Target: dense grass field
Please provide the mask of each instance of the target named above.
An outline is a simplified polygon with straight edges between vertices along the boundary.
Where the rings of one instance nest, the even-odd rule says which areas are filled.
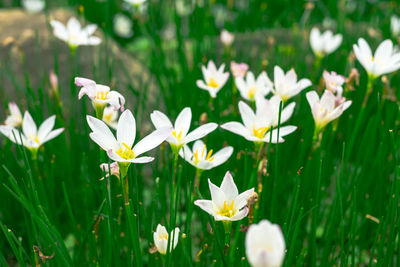
[[[1,40],[0,63],[0,266],[321,266],[400,266],[400,101],[399,54],[400,22],[394,15],[400,15],[400,4],[395,1],[306,1],[216,0],[136,1],[59,1],[47,1],[40,12],[24,11],[24,17],[43,20],[43,28],[33,30],[31,41],[23,44],[17,37],[23,33],[11,32],[12,37]],[[10,15],[30,1],[5,1],[0,4],[0,17]],[[69,32],[63,26],[74,15],[83,26],[98,24],[97,29]],[[312,47],[310,37],[316,28],[342,35],[324,40],[316,36]],[[247,64],[248,69],[232,66],[232,62]],[[260,78],[255,82],[249,80],[249,72]],[[0,24],[0,35],[8,29]],[[110,92],[98,85],[110,86]],[[120,15],[125,19],[116,25]],[[287,76],[280,75],[280,67]]]

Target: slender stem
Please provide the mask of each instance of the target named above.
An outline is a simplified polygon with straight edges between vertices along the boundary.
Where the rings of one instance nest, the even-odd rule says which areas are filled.
[[[362,106],[365,107],[368,101],[369,96],[372,92],[374,82],[376,78],[376,77],[370,74],[368,74],[368,79],[366,91],[366,94],[365,94]]]

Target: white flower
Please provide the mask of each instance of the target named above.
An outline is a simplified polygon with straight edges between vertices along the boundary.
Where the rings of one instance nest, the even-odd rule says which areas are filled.
[[[224,29],[224,30],[221,31],[220,38],[221,42],[226,46],[230,46],[233,43],[234,39],[234,34],[233,34],[228,31]]]
[[[270,100],[259,98],[256,99],[256,113],[245,103],[242,101],[239,102],[239,110],[243,123],[235,122],[229,122],[220,126],[222,128],[242,136],[249,141],[258,142],[270,142],[272,131],[272,143],[284,142],[283,136],[287,135],[296,130],[297,126],[284,126],[279,128],[279,138],[278,135],[278,129],[277,129],[279,117],[279,110],[280,100],[279,96],[273,96]],[[292,103],[281,110],[281,119],[280,121],[281,125],[287,121],[292,115],[295,103]]]
[[[43,0],[23,0],[21,3],[24,8],[29,12],[35,13],[39,12],[43,10],[45,6],[45,1]]]
[[[392,35],[396,37],[400,35],[400,17],[396,16],[397,15],[393,15],[391,16],[390,27]]]
[[[106,151],[109,158],[119,163],[148,163],[155,159],[151,157],[137,157],[142,154],[158,146],[170,135],[172,128],[170,127],[164,127],[156,130],[142,139],[132,148],[136,135],[136,124],[135,119],[130,111],[128,110],[122,113],[119,119],[116,133],[117,137],[116,139],[110,130],[103,121],[97,119],[91,116],[87,116],[87,122],[92,131],[90,134],[90,138],[102,148]]]
[[[323,128],[330,122],[334,120],[340,116],[343,112],[345,110],[351,105],[352,101],[346,101],[339,104],[336,103],[337,99],[330,90],[325,90],[320,100],[316,91],[311,91],[306,94],[307,99],[311,108],[312,114],[314,119],[317,133]]]
[[[238,190],[229,171],[225,175],[220,187],[215,186],[208,178],[209,187],[211,195],[211,200],[197,200],[193,203],[198,206],[205,211],[214,217],[215,220],[220,221],[237,221],[242,219],[247,216],[248,212],[247,204],[247,200],[250,194],[254,192],[254,187],[244,192],[239,195]]]
[[[364,67],[368,74],[374,76],[372,77],[377,77],[381,75],[393,72],[400,68],[400,53],[394,50],[392,41],[388,39],[382,42],[378,47],[373,56],[369,46],[366,41],[361,37],[358,41],[358,45],[354,44],[353,49],[356,56],[361,65]]]
[[[117,129],[118,123],[117,121],[118,117],[118,110],[116,110],[111,106],[107,106],[104,110],[103,116],[102,120],[109,126],[115,130]]]
[[[8,105],[10,113],[10,114],[6,119],[4,124],[12,127],[17,127],[22,125],[23,119],[20,111],[18,107],[15,102],[10,102]]]
[[[211,59],[208,63],[207,68],[204,66],[202,66],[202,71],[205,82],[201,80],[197,80],[196,82],[197,86],[201,89],[206,90],[209,92],[211,97],[215,98],[219,90],[224,86],[227,81],[229,77],[229,73],[227,72],[224,73],[225,64],[221,65],[217,71],[217,69],[213,61]]]
[[[232,74],[235,78],[240,77],[244,78],[249,67],[246,63],[237,63],[233,61],[230,63],[230,67]]]
[[[95,108],[99,106],[104,108],[109,103],[115,110],[121,109],[123,112],[125,102],[125,98],[119,93],[115,91],[110,91],[110,88],[108,86],[97,84],[92,80],[84,78],[76,77],[75,80],[75,84],[82,87],[77,98],[81,99],[86,94],[92,101],[92,103]]]
[[[318,28],[313,27],[311,31],[310,36],[310,43],[313,51],[317,56],[321,56],[327,55],[335,51],[340,45],[342,41],[342,36],[341,34],[337,34],[335,35],[329,30],[321,34],[321,33]]]
[[[106,163],[102,163],[100,166],[100,167],[105,174],[105,177],[104,176],[101,180],[105,178],[106,177],[109,177],[110,174],[119,178],[120,178],[120,170],[119,166],[117,162],[114,162],[110,164]]]
[[[246,247],[246,255],[249,262],[252,267],[279,267],[282,265],[285,254],[285,241],[283,235],[279,226],[275,224],[271,224],[268,220],[263,220],[257,224],[252,224],[248,229],[246,235],[245,243]]]
[[[97,45],[101,43],[101,38],[91,35],[95,32],[97,28],[97,24],[91,24],[83,28],[81,28],[79,21],[75,17],[71,17],[68,22],[66,27],[60,22],[56,20],[52,20],[50,23],[53,28],[53,34],[58,38],[68,43],[70,47],[75,48],[82,45]]]
[[[29,112],[25,110],[22,126],[22,133],[13,127],[9,126],[0,126],[0,132],[10,139],[13,142],[26,147],[31,150],[36,150],[42,145],[48,141],[56,137],[65,130],[61,128],[53,130],[55,124],[55,120],[56,116],[54,115],[50,117],[43,122],[38,129]],[[20,142],[22,138],[22,143]]]
[[[113,23],[114,32],[120,37],[125,38],[129,38],[133,36],[133,24],[131,19],[127,16],[121,13],[119,13],[114,16]]]
[[[156,230],[153,235],[154,242],[157,249],[159,253],[163,254],[167,254],[168,242],[169,242],[170,249],[170,253],[173,249],[175,249],[178,243],[179,238],[179,234],[180,230],[177,226],[174,231],[171,231],[170,236],[168,233],[165,227],[159,224],[158,223]],[[173,246],[172,243],[172,239],[173,241]]]
[[[304,89],[311,86],[311,81],[305,78],[297,81],[297,76],[293,68],[285,74],[283,70],[278,66],[274,66],[274,86],[272,89],[273,93],[280,96],[283,101],[285,102],[292,97],[300,93]]]
[[[126,2],[135,6],[139,6],[146,2],[148,0],[123,0]]]
[[[212,149],[208,151],[206,145],[201,140],[197,140],[193,145],[193,150],[191,150],[186,144],[183,149],[184,150],[180,150],[180,156],[186,160],[189,163],[195,167],[202,170],[208,170],[218,166],[226,162],[233,153],[233,147],[229,146],[223,148],[217,152],[213,156],[213,151]]]
[[[331,91],[332,93],[336,93],[338,97],[341,97],[343,92],[343,88],[342,86],[345,82],[345,77],[341,75],[339,75],[335,72],[333,71],[329,73],[328,71],[324,70],[323,75],[324,81],[327,89]]]
[[[188,133],[190,128],[192,115],[190,107],[185,107],[180,113],[176,119],[174,126],[165,114],[157,110],[151,113],[151,120],[156,129],[159,129],[165,127],[173,127],[172,133],[168,137],[166,140],[171,146],[175,153],[178,153],[181,148],[186,144],[204,137],[205,136],[216,129],[218,125],[215,123],[208,123],[203,125]]]
[[[270,91],[272,87],[272,83],[267,76],[266,72],[262,72],[256,79],[253,73],[249,71],[246,76],[246,80],[241,77],[236,77],[235,82],[240,93],[243,98],[250,101],[255,101],[256,97],[260,96],[265,97]]]

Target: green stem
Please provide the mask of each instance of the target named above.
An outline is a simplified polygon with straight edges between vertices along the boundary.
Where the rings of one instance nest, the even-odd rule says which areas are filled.
[[[224,245],[225,243],[224,250],[224,255],[226,258],[227,256],[226,262],[228,266],[229,264],[229,257],[227,257],[229,246],[230,248],[231,234],[232,222],[230,221],[223,221],[223,224],[225,232],[225,236]]]
[[[365,107],[368,101],[369,96],[372,92],[374,82],[376,78],[374,75],[368,74],[368,79],[366,91],[362,105],[364,107]]]

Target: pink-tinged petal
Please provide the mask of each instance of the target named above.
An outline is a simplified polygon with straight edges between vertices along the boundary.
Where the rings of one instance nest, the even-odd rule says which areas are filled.
[[[250,136],[249,132],[245,126],[238,122],[229,122],[222,125],[221,124],[221,128],[222,128],[229,131],[242,136],[246,138],[246,139]]]
[[[224,193],[227,201],[231,202],[233,200],[238,196],[238,190],[231,175],[229,171],[227,171],[225,175],[221,184],[220,188]]]
[[[40,125],[37,136],[40,143],[46,136],[50,133],[53,128],[55,124],[55,120],[56,116],[54,115],[47,119]]]
[[[218,126],[216,123],[208,123],[201,126],[200,126],[188,134],[184,139],[184,143],[189,143],[195,140],[200,139],[207,135],[211,132],[215,130]]]
[[[206,212],[213,216],[215,215],[215,212],[213,206],[213,202],[210,200],[197,200],[193,202],[195,203],[194,204],[199,207]]]
[[[211,195],[212,201],[216,208],[219,210],[223,208],[225,199],[225,195],[223,191],[218,187],[212,183],[210,179],[208,179],[208,182]]]
[[[108,99],[109,99],[108,103],[112,106],[113,106],[115,110],[117,110],[121,108],[121,112],[124,110],[125,98],[119,93],[115,91],[110,91],[108,94]]]
[[[186,136],[189,130],[191,122],[192,117],[192,113],[190,108],[188,106],[181,111],[176,119],[174,128],[177,134],[181,133],[181,136],[184,137]]]
[[[39,140],[41,144],[45,144],[44,143],[49,141],[49,140],[53,139],[59,135],[64,131],[64,128],[60,128],[55,130],[54,130],[49,133],[45,136],[43,140],[40,141],[40,138]]]
[[[22,129],[24,134],[29,138],[29,136],[33,136],[33,137],[37,135],[37,127],[33,119],[28,111],[25,111],[23,121]]]
[[[117,139],[120,144],[124,143],[130,148],[131,148],[134,142],[136,135],[136,124],[135,119],[133,115],[130,110],[125,110],[121,115],[118,122],[117,131]]]
[[[335,107],[335,97],[331,91],[327,90],[325,90],[322,96],[320,101],[320,105],[325,109],[329,111],[333,110]]]
[[[137,156],[150,150],[158,146],[170,135],[172,131],[172,127],[164,127],[159,129],[158,129],[153,132],[145,137],[139,142],[135,145],[133,149],[132,149],[136,156]]]
[[[255,122],[256,116],[254,113],[254,112],[247,104],[242,101],[240,101],[239,104],[239,111],[241,115],[242,120],[244,124],[247,129],[252,129]]]
[[[95,81],[85,78],[79,77],[75,77],[74,82],[75,80],[75,85],[85,87],[90,87],[95,89],[96,85]]]

